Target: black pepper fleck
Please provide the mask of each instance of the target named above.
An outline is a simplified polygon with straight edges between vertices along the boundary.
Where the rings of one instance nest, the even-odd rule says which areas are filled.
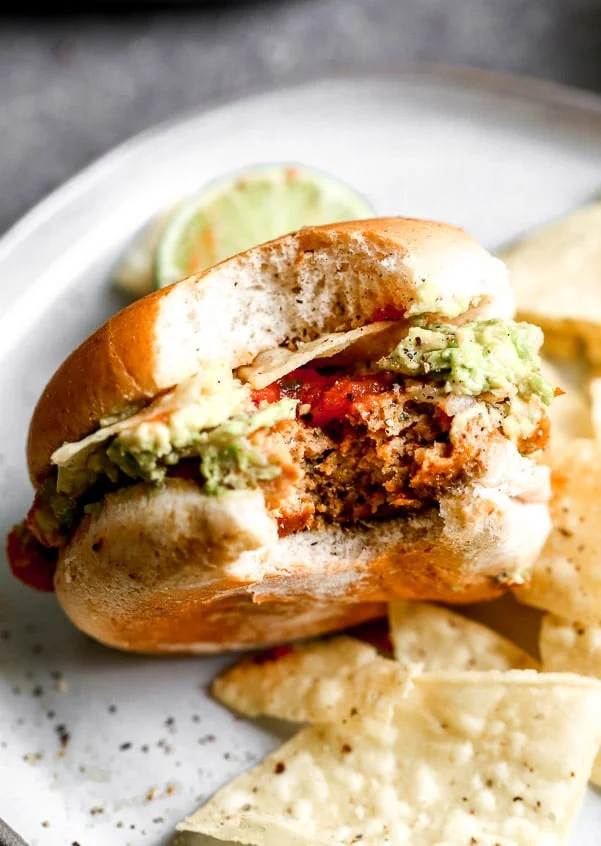
[[[284,763],[282,762],[277,762],[275,765],[274,769],[274,773],[277,775],[282,774],[285,770],[286,768]]]
[[[125,751],[131,748],[132,744],[131,742],[125,742],[121,744],[119,748],[121,751]]]
[[[60,724],[55,727],[55,730],[58,736],[60,744],[62,749],[66,748],[70,740],[70,734],[67,730],[65,724]]]

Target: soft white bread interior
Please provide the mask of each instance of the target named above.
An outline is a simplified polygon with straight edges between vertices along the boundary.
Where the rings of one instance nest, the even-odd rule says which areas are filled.
[[[28,442],[28,464],[36,488],[51,471],[50,455],[65,442],[76,442],[98,428],[102,419],[136,408],[160,392],[198,373],[207,361],[222,361],[234,368],[250,363],[259,352],[296,339],[309,342],[324,333],[349,330],[371,321],[380,312],[411,316],[427,312],[450,318],[465,316],[513,317],[514,304],[504,265],[459,228],[428,221],[394,218],[363,221],[308,228],[263,245],[136,302],[113,317],[71,354],[54,376],[38,402],[31,423]]]
[[[485,471],[480,478],[441,501],[439,509],[374,524],[299,533],[277,540],[275,522],[267,513],[260,492],[231,492],[219,498],[205,497],[191,481],[169,479],[159,493],[142,484],[108,496],[98,517],[86,516],[61,555],[55,581],[58,599],[77,627],[108,645],[145,652],[199,652],[271,644],[339,628],[382,613],[381,603],[396,597],[467,603],[496,596],[509,584],[518,582],[538,555],[550,528],[547,506],[549,479],[547,468],[519,455],[512,444],[500,437],[492,439]]]

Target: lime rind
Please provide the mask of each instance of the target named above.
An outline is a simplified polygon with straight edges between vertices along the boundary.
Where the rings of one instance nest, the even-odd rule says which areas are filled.
[[[182,204],[164,229],[155,256],[155,282],[157,287],[163,287],[256,245],[280,236],[304,226],[338,222],[369,217],[374,214],[373,208],[361,194],[337,178],[313,168],[291,164],[252,167],[215,181],[194,197]]]

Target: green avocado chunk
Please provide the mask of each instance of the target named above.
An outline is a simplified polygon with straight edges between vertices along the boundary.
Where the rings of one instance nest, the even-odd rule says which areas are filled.
[[[35,510],[34,516],[42,535],[48,537],[69,533],[81,512],[94,513],[99,507],[95,501],[85,503],[85,497],[103,477],[115,485],[127,480],[162,484],[170,467],[185,459],[197,459],[205,483],[203,489],[206,494],[217,495],[226,490],[257,487],[258,482],[277,478],[282,468],[260,449],[249,442],[248,435],[261,428],[274,426],[278,421],[295,418],[297,400],[285,398],[260,409],[249,411],[239,409],[236,414],[213,428],[198,431],[196,417],[172,417],[165,423],[146,423],[128,430],[113,438],[108,447],[104,444],[87,458],[87,469],[80,469],[76,477],[77,487],[67,492],[57,492],[57,477],[47,480],[39,493],[42,507]]]
[[[191,430],[184,436],[178,427],[176,446],[172,437],[161,438],[162,444],[158,445],[149,428],[141,427],[125,432],[112,441],[106,452],[110,462],[131,478],[156,483],[163,482],[169,468],[183,459],[198,458],[200,462],[200,470],[205,479],[205,493],[216,494],[225,489],[255,486],[258,481],[275,478],[282,471],[278,465],[270,463],[267,456],[248,441],[247,436],[260,428],[273,426],[281,420],[294,418],[297,400],[283,399],[253,413],[239,413],[214,428],[202,431]]]
[[[410,376],[423,377],[440,381],[447,392],[472,396],[490,393],[525,399],[535,396],[545,405],[550,405],[554,395],[554,386],[541,375],[539,351],[544,338],[540,328],[529,323],[490,319],[470,322],[462,326],[446,324],[424,324],[412,327],[406,336],[391,353],[378,361],[378,367]]]

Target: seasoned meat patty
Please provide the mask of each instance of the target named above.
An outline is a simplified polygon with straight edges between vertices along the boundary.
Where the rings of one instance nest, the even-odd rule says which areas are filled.
[[[278,518],[281,535],[334,522],[344,523],[392,516],[406,510],[415,510],[434,503],[442,491],[464,480],[480,469],[480,454],[491,433],[474,431],[473,435],[462,440],[462,447],[453,446],[449,438],[451,419],[441,408],[412,400],[397,384],[388,391],[369,396],[354,405],[351,414],[320,428],[308,425],[301,419],[280,422],[273,430],[256,432],[252,441],[276,457],[283,469],[280,477],[265,485],[267,506]]]

